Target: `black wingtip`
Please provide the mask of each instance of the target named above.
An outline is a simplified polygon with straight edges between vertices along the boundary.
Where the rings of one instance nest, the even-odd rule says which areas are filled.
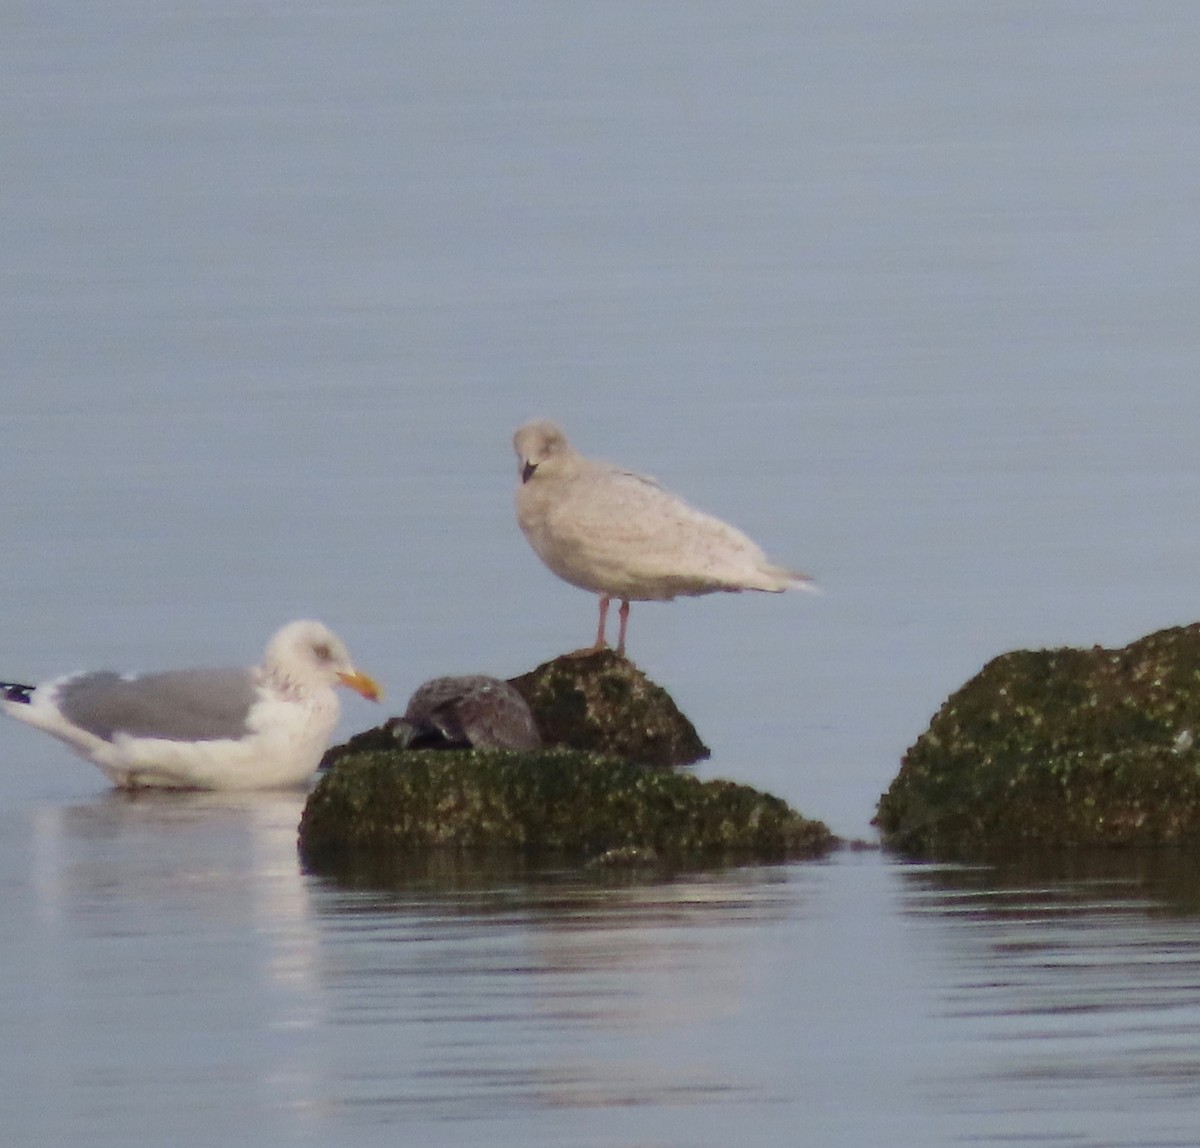
[[[32,685],[4,682],[0,682],[0,695],[4,700],[24,704],[30,704],[33,691],[36,687]]]

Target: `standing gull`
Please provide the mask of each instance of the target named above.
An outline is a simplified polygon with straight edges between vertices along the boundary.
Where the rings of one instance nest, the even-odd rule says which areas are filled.
[[[567,582],[600,596],[596,648],[604,647],[607,612],[611,599],[621,599],[617,653],[624,654],[630,600],[670,600],[677,596],[748,590],[779,592],[792,587],[815,589],[807,576],[770,563],[760,547],[733,526],[693,508],[648,477],[584,457],[572,448],[561,429],[553,422],[541,420],[520,427],[513,437],[521,475],[516,497],[519,525],[532,547],[549,569]]]
[[[341,712],[335,688],[340,682],[374,701],[380,696],[375,681],[354,668],[344,643],[320,622],[303,620],[287,624],[271,637],[258,667],[190,669],[126,677],[110,671],[73,674],[34,686],[0,682],[0,704],[7,714],[56,736],[81,756],[95,763],[116,786],[226,790],[278,788],[302,784],[315,770]]]

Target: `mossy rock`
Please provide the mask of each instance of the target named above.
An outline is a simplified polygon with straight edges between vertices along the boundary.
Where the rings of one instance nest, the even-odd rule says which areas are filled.
[[[690,720],[680,711],[669,694],[624,657],[607,648],[563,655],[509,681],[529,706],[544,744],[619,758],[642,765],[670,767],[691,765],[710,756]],[[344,744],[332,747],[322,759],[321,769],[328,769],[344,756],[364,751],[402,748],[405,743],[403,719],[391,717],[379,726],[354,735]]]
[[[1018,651],[998,657],[948,699],[925,732],[907,752],[898,775],[880,801],[875,820],[887,844],[918,855],[965,856],[1002,852],[1030,845],[1074,847],[1195,844],[1200,837],[1200,624],[1159,631],[1119,649]]]
[[[324,775],[309,797],[300,825],[300,847],[307,864],[319,870],[349,852],[369,850],[415,853],[440,849],[517,851],[527,856],[554,855],[582,862],[675,864],[713,860],[770,862],[820,856],[837,843],[825,825],[802,817],[780,799],[728,781],[701,781],[694,776],[575,751],[393,750],[348,754]]]
[[[686,716],[682,714],[669,695],[626,658],[606,648],[561,656],[509,681],[528,702],[545,743],[615,757],[647,765],[684,766],[708,758],[709,751]]]

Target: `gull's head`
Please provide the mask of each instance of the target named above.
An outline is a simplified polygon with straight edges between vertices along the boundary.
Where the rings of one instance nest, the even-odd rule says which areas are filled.
[[[355,668],[345,644],[323,623],[311,619],[290,622],[274,634],[267,646],[262,668],[271,676],[308,690],[344,684],[370,700],[378,701],[381,691],[373,679]]]
[[[528,482],[534,475],[539,467],[549,460],[570,454],[571,449],[564,433],[558,425],[548,420],[539,420],[523,425],[514,433],[513,446],[519,462],[519,472],[522,483]]]

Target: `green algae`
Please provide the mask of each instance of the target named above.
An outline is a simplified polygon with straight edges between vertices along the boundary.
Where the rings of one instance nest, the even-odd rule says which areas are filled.
[[[545,745],[619,758],[642,765],[662,767],[686,766],[709,757],[710,750],[703,744],[690,720],[680,711],[669,694],[624,657],[606,648],[562,655],[508,681],[527,702]],[[346,743],[330,748],[322,759],[321,769],[329,769],[346,755],[373,750],[390,750],[406,746],[406,726],[402,718],[390,717],[379,726],[353,735]]]
[[[561,656],[509,681],[528,702],[545,743],[620,758],[648,765],[667,766],[689,765],[710,756],[691,722],[677,707],[669,694],[623,656],[605,648]]]
[[[513,865],[561,865],[579,872],[626,874],[748,862],[774,862],[821,856],[838,843],[825,825],[802,817],[780,799],[728,781],[704,781],[674,769],[709,756],[694,727],[668,695],[625,658],[607,649],[561,656],[509,682],[528,703],[548,749],[534,750],[408,748],[400,719],[393,718],[329,751],[322,764],[326,771],[309,798],[300,826],[300,849],[310,869],[350,880],[392,883],[401,872],[422,882],[445,882],[448,874],[508,873]]]
[[[1018,651],[996,658],[947,700],[922,736],[907,752],[898,775],[880,801],[875,820],[887,844],[918,855],[974,855],[1034,846],[1060,847],[1178,845],[1200,842],[1200,751],[1194,743],[1200,731],[1200,624],[1159,631],[1120,649]]]
[[[375,851],[421,854],[439,850],[512,851],[528,856],[555,856],[602,865],[673,864],[718,860],[773,862],[821,856],[837,843],[825,825],[802,817],[779,798],[727,781],[701,781],[690,774],[638,766],[622,760],[562,749],[534,752],[391,749],[348,754],[323,776],[307,801],[300,827],[300,846],[307,865],[319,871],[348,852]]]

